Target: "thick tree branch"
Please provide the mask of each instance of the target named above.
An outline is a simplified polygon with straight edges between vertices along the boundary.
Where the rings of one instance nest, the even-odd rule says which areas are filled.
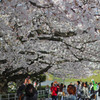
[[[61,42],[63,40],[61,38],[55,37],[37,37],[41,40],[44,40],[55,41]]]
[[[36,7],[39,8],[50,8],[54,5],[46,5],[42,6],[35,3],[36,2],[29,1],[30,3],[31,4]]]
[[[5,59],[1,60],[0,59],[0,64],[4,64],[7,63],[7,60]]]

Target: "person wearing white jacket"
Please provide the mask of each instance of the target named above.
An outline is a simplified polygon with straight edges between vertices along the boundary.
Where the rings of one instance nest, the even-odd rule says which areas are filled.
[[[87,81],[85,84],[84,82],[83,90],[84,100],[88,99],[89,97],[89,93]]]

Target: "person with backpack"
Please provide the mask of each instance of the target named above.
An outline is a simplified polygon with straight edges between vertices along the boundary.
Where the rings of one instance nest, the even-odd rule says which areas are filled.
[[[25,91],[25,95],[23,100],[37,100],[37,91],[33,86],[32,84],[28,84],[26,87]]]

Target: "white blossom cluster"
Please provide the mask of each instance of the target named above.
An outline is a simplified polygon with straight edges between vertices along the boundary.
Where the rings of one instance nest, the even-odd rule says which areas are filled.
[[[3,0],[1,1],[0,2],[0,58],[0,68],[1,74],[5,69],[6,67],[13,66],[14,69],[22,67],[27,68],[33,73],[38,72],[42,69],[43,69],[50,65],[53,67],[49,69],[49,72],[56,73],[54,74],[66,77],[84,77],[90,75],[91,75],[91,69],[89,68],[99,68],[100,58],[100,45],[99,47],[100,39],[100,1],[98,0]],[[6,59],[8,61],[5,63],[1,63],[3,62],[1,61]]]

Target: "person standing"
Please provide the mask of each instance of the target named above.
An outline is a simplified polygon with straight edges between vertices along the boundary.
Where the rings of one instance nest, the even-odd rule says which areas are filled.
[[[49,85],[47,85],[45,89],[45,97],[48,98],[49,94]]]
[[[93,78],[92,80],[91,80],[93,84],[93,88],[95,96],[95,100],[97,100],[97,93],[98,87],[97,89],[97,84],[94,80]]]
[[[57,88],[56,84],[53,84],[53,85],[50,90],[51,90],[51,92],[52,100],[57,100]]]
[[[76,95],[77,99],[81,97],[81,90],[80,81],[77,81],[76,90]]]
[[[100,82],[99,84],[98,95],[99,97],[100,95]]]
[[[63,96],[63,100],[66,100],[66,97],[64,97],[68,95],[67,89],[65,84],[63,88],[63,94],[64,92]]]
[[[25,95],[23,99],[24,100],[37,100],[37,91],[33,86],[32,84],[28,84],[25,89]]]
[[[68,85],[67,90],[67,91],[69,95],[64,99],[67,100],[77,100],[75,95],[76,93],[76,87],[73,85]]]
[[[59,100],[61,100],[61,99],[63,95],[63,83],[61,83],[59,90],[60,91]]]
[[[87,82],[85,82],[83,88],[83,90],[84,100],[87,100],[89,97],[89,93],[88,86]]]

